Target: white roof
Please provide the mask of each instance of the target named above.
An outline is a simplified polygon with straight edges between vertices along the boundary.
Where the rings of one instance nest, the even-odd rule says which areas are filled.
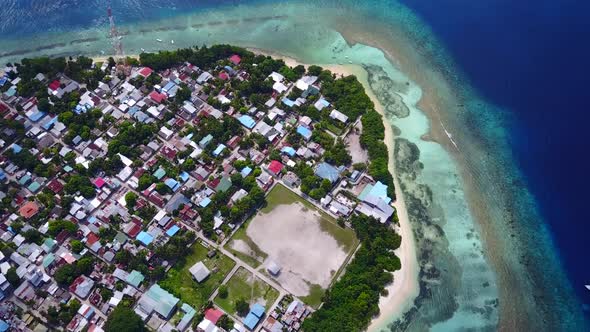
[[[275,82],[273,85],[273,89],[279,93],[281,93],[285,92],[288,88],[288,87],[284,85],[285,84],[279,82]]]
[[[209,276],[210,272],[207,268],[202,262],[203,261],[199,261],[190,268],[189,270],[192,275],[197,282],[201,282],[202,281]]]
[[[273,72],[268,76],[272,78],[274,82],[282,82],[284,80],[284,76],[282,74],[275,72]]]

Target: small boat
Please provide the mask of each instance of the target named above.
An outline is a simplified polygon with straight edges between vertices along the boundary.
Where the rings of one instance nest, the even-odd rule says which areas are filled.
[[[174,40],[171,40],[171,44],[174,44]]]
[[[161,43],[163,41],[161,39],[157,38],[156,41]]]
[[[117,37],[119,41],[120,40],[124,37],[122,36],[119,36]]]
[[[146,52],[144,48],[141,48],[142,53],[145,53]]]
[[[101,55],[104,55],[106,53],[104,52],[106,51],[102,50],[100,51]]]
[[[352,64],[354,62],[350,60],[349,59],[349,63]]]
[[[590,283],[589,285],[585,285],[586,289],[590,290]]]

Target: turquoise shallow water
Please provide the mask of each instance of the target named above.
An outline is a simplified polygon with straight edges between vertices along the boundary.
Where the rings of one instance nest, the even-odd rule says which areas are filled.
[[[504,128],[510,120],[503,111],[483,102],[461,79],[461,75],[427,27],[406,8],[396,3],[373,1],[369,5],[332,2],[312,5],[300,2],[213,7],[192,12],[183,3],[173,10],[163,9],[155,14],[146,9],[121,19],[120,30],[126,34],[123,41],[126,54],[138,54],[142,48],[149,51],[223,42],[276,51],[309,63],[329,64],[350,63],[362,65],[369,73],[369,83],[388,111],[387,118],[399,130],[395,154],[401,182],[419,249],[421,290],[414,307],[402,317],[391,317],[392,329],[449,331],[462,329],[493,330],[499,326],[509,330],[528,328],[538,330],[582,330],[584,322],[577,302],[559,264],[546,229],[537,220],[536,208],[513,163]],[[75,28],[56,29],[44,34],[35,31],[28,38],[0,40],[2,62],[35,55],[109,54],[111,49],[104,18],[97,18]],[[417,103],[426,91],[436,91],[434,111],[418,108]],[[409,109],[407,114],[394,111],[401,101]],[[130,2],[124,7],[133,10]]]

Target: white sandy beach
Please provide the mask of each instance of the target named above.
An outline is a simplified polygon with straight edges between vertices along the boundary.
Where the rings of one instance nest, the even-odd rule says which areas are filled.
[[[401,315],[412,307],[413,301],[419,293],[419,285],[418,278],[419,270],[414,237],[403,197],[398,180],[395,176],[395,168],[393,155],[394,145],[394,134],[390,125],[384,118],[385,132],[385,142],[389,151],[389,170],[394,176],[397,200],[393,203],[397,211],[400,225],[395,227],[396,231],[402,236],[402,242],[396,253],[400,259],[402,268],[394,273],[394,282],[387,287],[388,295],[380,298],[379,306],[381,314],[373,320],[368,328],[368,331],[378,331],[385,327],[390,322]],[[355,75],[363,85],[368,95],[374,103],[377,112],[384,116],[384,110],[369,85],[367,78],[368,74],[361,66],[348,64],[344,65],[332,65],[318,64],[338,75]],[[290,57],[264,50],[249,48],[253,52],[271,55],[273,57],[282,59],[289,66],[293,67],[301,64],[307,67],[309,64],[303,64]]]

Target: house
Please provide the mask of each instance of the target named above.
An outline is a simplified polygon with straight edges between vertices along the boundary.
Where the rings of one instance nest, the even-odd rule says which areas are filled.
[[[144,321],[154,312],[166,319],[170,318],[179,301],[180,300],[161,288],[158,284],[154,284],[139,298],[135,311]]]
[[[248,194],[248,192],[243,189],[241,189],[237,191],[232,196],[230,200],[232,201],[230,202],[236,203],[241,199],[247,196]]]
[[[226,146],[223,144],[219,144],[215,150],[214,149],[213,154],[216,158],[217,157],[225,150]]]
[[[200,283],[207,278],[210,274],[210,272],[208,268],[204,265],[202,261],[199,261],[190,268],[189,271],[195,280],[199,283]]]
[[[281,268],[276,262],[271,260],[267,263],[267,267],[266,268],[269,273],[274,276],[278,276],[281,270]]]
[[[152,91],[149,95],[150,99],[159,104],[166,99],[167,99],[167,95],[163,93],[160,93],[156,91]]]
[[[318,77],[316,76],[304,76],[297,80],[296,85],[297,88],[302,91],[307,91],[311,85],[315,83],[317,81]]]
[[[267,169],[271,174],[275,176],[279,176],[280,173],[284,166],[281,162],[274,160],[273,161],[272,160],[267,168]]]
[[[145,78],[149,77],[152,73],[153,71],[152,69],[148,67],[144,67],[137,73],[140,75]]]
[[[174,133],[173,131],[164,126],[163,125],[160,129],[159,133],[158,133],[160,137],[161,137],[165,140],[170,140],[172,137]]]
[[[198,325],[196,331],[199,332],[219,332],[221,331],[214,323],[207,319],[203,319]]]
[[[312,135],[312,131],[308,129],[308,128],[301,125],[299,126],[298,126],[296,130],[298,134],[299,134],[307,141],[309,141],[311,139]]]
[[[198,145],[202,148],[204,149],[213,139],[213,136],[210,134],[208,134],[208,135],[204,137],[199,141]]]
[[[346,123],[348,120],[348,116],[336,110],[332,110],[330,114],[330,118],[337,120],[343,123]]]
[[[238,120],[243,126],[249,129],[252,129],[256,125],[256,121],[251,117],[248,115],[243,115],[239,117]]]
[[[229,58],[229,61],[233,63],[235,65],[239,65],[241,61],[241,57],[239,55],[235,54],[233,55]]]
[[[373,185],[368,183],[358,197],[361,202],[356,206],[356,211],[365,215],[374,217],[382,223],[385,223],[393,214],[396,210],[390,205],[391,199],[387,195],[388,187],[379,181]]]
[[[319,164],[315,170],[315,175],[319,176],[320,178],[329,180],[331,183],[335,183],[339,178],[340,176],[340,172],[338,169],[331,165],[324,162],[323,162]]]
[[[74,281],[69,287],[70,292],[71,292],[84,299],[85,298],[89,295],[94,285],[94,281],[86,276],[82,275],[77,278]]]
[[[23,218],[28,219],[36,215],[39,211],[39,207],[35,202],[29,201],[23,205],[19,210],[19,213]]]
[[[257,303],[251,307],[250,311],[244,320],[244,325],[250,329],[250,330],[254,330],[263,316],[265,312],[265,308],[261,305]]]
[[[301,181],[298,176],[294,173],[290,171],[284,176],[283,175],[282,181],[288,186],[292,188],[296,188],[300,186]]]

